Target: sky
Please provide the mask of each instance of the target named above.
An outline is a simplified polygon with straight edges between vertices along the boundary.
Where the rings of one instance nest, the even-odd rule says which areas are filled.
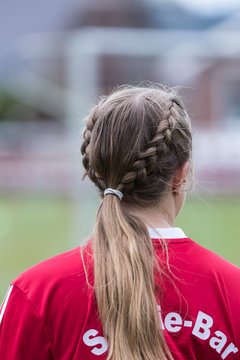
[[[193,10],[198,11],[204,13],[222,13],[236,9],[240,9],[240,1],[238,0],[176,0],[180,3],[192,9]]]

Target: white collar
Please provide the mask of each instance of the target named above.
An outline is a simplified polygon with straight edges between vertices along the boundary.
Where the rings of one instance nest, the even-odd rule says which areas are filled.
[[[187,237],[184,233],[182,229],[175,227],[171,227],[169,228],[148,228],[148,231],[151,238],[157,238],[174,239],[185,238]]]

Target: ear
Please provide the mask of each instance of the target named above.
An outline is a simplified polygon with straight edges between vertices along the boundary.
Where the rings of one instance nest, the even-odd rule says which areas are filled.
[[[190,166],[190,164],[188,160],[182,167],[177,170],[172,180],[172,191],[174,195],[178,195],[181,193],[182,189],[182,185],[186,183],[187,182]]]

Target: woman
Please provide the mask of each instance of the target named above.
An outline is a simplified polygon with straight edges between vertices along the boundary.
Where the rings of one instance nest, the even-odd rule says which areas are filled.
[[[240,319],[238,307],[240,302],[240,270],[213,253],[197,244],[186,236],[181,229],[174,227],[174,222],[183,205],[191,166],[192,139],[190,121],[181,100],[174,90],[163,86],[121,88],[99,102],[87,117],[83,143],[81,148],[85,173],[98,188],[102,201],[98,211],[92,238],[85,247],[75,249],[39,264],[18,277],[11,286],[2,307],[0,321],[0,358],[9,360],[34,359],[77,359],[146,360],[239,359],[240,333]]]

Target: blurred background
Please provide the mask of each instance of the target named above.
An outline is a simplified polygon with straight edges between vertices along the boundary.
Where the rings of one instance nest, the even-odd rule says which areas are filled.
[[[99,94],[107,94],[114,86],[122,84],[137,84],[146,80],[165,83],[179,88],[193,121],[194,137],[194,169],[195,185],[177,222],[190,237],[240,266],[240,53],[240,2],[236,0],[57,0],[46,1],[24,0],[1,0],[0,5],[0,243],[0,298],[2,298],[10,281],[21,271],[37,262],[81,243],[88,235],[91,230],[98,204],[97,194],[87,181],[83,182],[79,147],[81,140],[82,120]]]

